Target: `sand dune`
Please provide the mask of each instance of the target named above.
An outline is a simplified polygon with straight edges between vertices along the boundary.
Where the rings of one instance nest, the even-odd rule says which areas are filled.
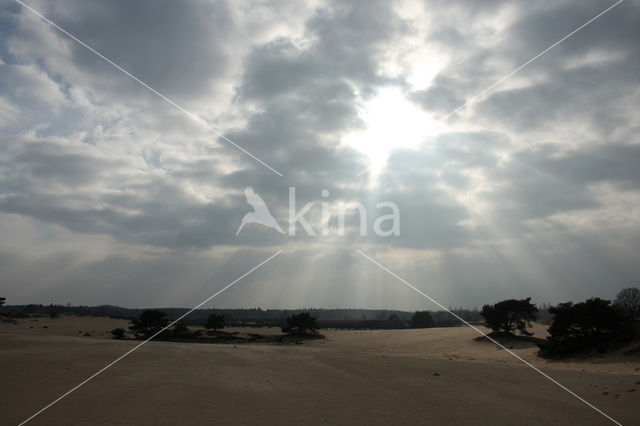
[[[469,328],[445,328],[437,329],[390,331],[326,331],[327,339],[298,345],[271,345],[263,344],[221,345],[150,342],[33,420],[34,425],[236,424],[241,425],[270,424],[612,424],[607,419],[492,344],[473,341],[477,334]],[[3,384],[0,425],[18,423],[138,343],[111,340],[108,331],[127,322],[103,318],[64,317],[57,319],[19,320],[19,324],[0,323],[0,372]],[[623,424],[640,424],[640,358],[615,354],[589,361],[551,362],[535,357],[535,348],[515,346],[513,350]],[[544,326],[537,326],[536,335],[544,335]]]

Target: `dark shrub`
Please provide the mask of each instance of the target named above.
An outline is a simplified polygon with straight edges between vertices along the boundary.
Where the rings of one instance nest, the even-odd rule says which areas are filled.
[[[412,316],[410,322],[410,326],[413,328],[424,328],[433,327],[434,323],[434,320],[430,312],[426,311],[416,311]]]
[[[189,330],[187,326],[184,322],[181,321],[174,324],[171,331],[171,337],[178,338],[185,338],[192,337],[193,335]]]
[[[282,327],[282,331],[286,333],[297,334],[303,334],[309,331],[312,332],[317,332],[317,323],[315,318],[308,313],[300,313],[300,314],[287,317],[286,320],[286,326]]]
[[[111,331],[111,333],[113,338],[116,339],[123,339],[125,336],[125,332],[126,332],[124,328],[116,328]]]
[[[631,288],[626,288],[620,291],[617,296],[615,301],[615,305],[619,308],[623,316],[627,318],[631,319],[635,318],[640,315],[640,289],[635,287],[629,287]]]
[[[158,310],[146,310],[140,315],[140,319],[132,319],[129,329],[138,333],[145,337],[149,337],[157,333],[169,324],[166,313]]]
[[[573,302],[562,303],[555,307],[548,308],[554,316],[552,323],[548,330],[550,335],[545,341],[539,344],[543,356],[559,356],[594,350],[600,353],[606,352],[609,347],[618,343],[627,337],[629,330],[624,324],[623,319],[619,312],[609,301],[598,298],[591,298],[584,302],[573,304]]]
[[[485,325],[490,328],[496,333],[506,333],[513,334],[517,329],[521,334],[530,336],[532,334],[525,329],[531,326],[531,321],[536,321],[538,310],[536,306],[530,302],[531,298],[527,298],[521,300],[511,299],[502,301],[492,305],[484,305],[480,313],[485,321]]]
[[[226,324],[223,315],[210,314],[207,319],[204,326],[206,329],[210,329],[214,331],[224,328]]]

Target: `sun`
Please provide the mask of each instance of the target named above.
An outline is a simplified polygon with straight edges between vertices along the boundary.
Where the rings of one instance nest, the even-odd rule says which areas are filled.
[[[362,105],[359,114],[366,126],[363,131],[349,135],[345,141],[347,145],[355,148],[369,157],[371,166],[370,171],[376,174],[382,170],[391,152],[399,148],[417,146],[427,139],[436,135],[443,128],[438,122],[412,102],[407,99],[405,94],[400,89],[387,87],[380,90],[375,97]]]

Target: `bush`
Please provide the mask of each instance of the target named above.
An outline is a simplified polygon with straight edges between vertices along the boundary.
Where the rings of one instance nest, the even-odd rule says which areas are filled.
[[[522,300],[511,299],[502,301],[492,305],[484,305],[480,313],[484,319],[487,327],[491,328],[494,333],[505,333],[512,334],[517,330],[520,334],[529,336],[533,333],[528,332],[526,328],[531,326],[531,322],[536,320],[538,310],[536,306],[530,302],[531,298],[521,299]]]
[[[113,338],[116,339],[122,339],[126,336],[125,335],[126,332],[124,328],[116,328],[111,331],[111,333]]]
[[[181,321],[174,324],[171,333],[171,337],[178,338],[185,338],[192,337],[193,335],[189,330],[187,326],[184,322]]]
[[[606,352],[609,347],[625,340],[629,331],[625,325],[622,317],[610,301],[597,298],[592,298],[577,304],[571,302],[563,303],[548,309],[554,316],[552,323],[548,330],[550,335],[545,341],[539,344],[542,355],[549,356],[567,355],[596,349],[599,353]]]
[[[224,328],[226,324],[223,315],[210,314],[207,319],[204,326],[206,329],[210,329],[214,331]]]
[[[286,320],[286,326],[282,327],[282,331],[286,333],[295,334],[303,334],[309,331],[314,333],[317,332],[317,323],[315,318],[308,313],[300,313],[300,314],[287,317]]]
[[[412,316],[410,322],[410,327],[415,328],[426,328],[433,327],[434,323],[434,320],[430,312],[426,311],[416,311]]]
[[[631,287],[623,289],[619,292],[616,298],[615,304],[621,311],[623,315],[627,318],[632,319],[640,315],[640,289],[635,287]]]
[[[145,337],[149,337],[157,333],[167,326],[169,322],[165,313],[158,310],[146,310],[140,315],[139,319],[133,319],[129,328],[131,330],[141,334]]]

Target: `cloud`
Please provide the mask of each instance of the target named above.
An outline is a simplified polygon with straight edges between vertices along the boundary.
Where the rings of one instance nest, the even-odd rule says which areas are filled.
[[[279,177],[104,61],[15,4],[2,4],[0,55],[0,235],[1,291],[16,302],[118,303],[128,305],[187,305],[241,274],[282,247],[279,263],[219,300],[231,306],[366,306],[420,308],[424,306],[356,255],[359,247],[446,304],[472,306],[502,297],[534,297],[540,302],[595,295],[612,296],[612,286],[627,286],[638,271],[630,255],[640,247],[634,205],[640,195],[638,119],[638,5],[625,2],[454,115],[436,134],[420,137],[421,144],[392,151],[384,168],[357,175],[370,164],[369,152],[348,142],[372,125],[363,112],[376,95],[390,88],[407,97],[427,122],[441,118],[601,11],[599,1],[539,3],[448,1],[394,4],[385,1],[244,2],[134,3],[122,1],[102,3],[73,1],[32,3],[48,17],[285,175]],[[392,200],[400,209],[399,237],[359,237],[360,219],[352,209],[346,219],[347,235],[318,238],[299,231],[294,239],[253,224],[234,237],[243,215],[250,211],[241,189],[250,185],[263,198],[282,227],[287,230],[289,187],[296,187],[296,212],[307,202],[315,203],[307,218],[317,232],[322,227],[322,202],[329,203],[331,224],[336,225],[336,208],[358,202],[367,208],[369,232],[379,213],[375,203]],[[371,142],[371,150],[390,149],[404,141],[394,140]]]
[[[8,65],[2,64],[0,68],[3,72],[6,84],[10,85],[15,87],[15,93],[19,96],[27,97],[30,100],[44,103],[55,107],[64,104],[67,100],[65,95],[58,84],[52,80],[49,76],[33,64],[29,65]]]
[[[3,127],[16,120],[19,114],[19,110],[7,100],[1,97],[0,98],[0,127]]]

